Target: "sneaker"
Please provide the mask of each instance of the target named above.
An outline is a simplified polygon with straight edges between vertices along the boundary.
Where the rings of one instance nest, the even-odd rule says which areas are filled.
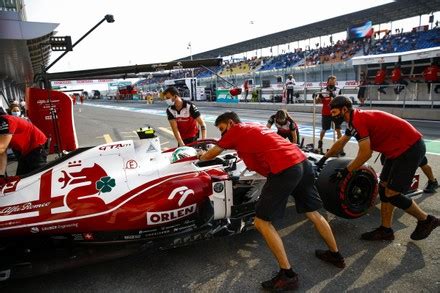
[[[416,228],[410,236],[411,240],[421,240],[427,238],[431,233],[434,229],[440,226],[440,219],[435,217],[429,214],[427,219],[423,221],[418,221]]]
[[[294,290],[298,288],[298,274],[294,273],[296,274],[292,277],[288,277],[281,269],[273,278],[267,281],[262,282],[261,284],[263,288],[267,290],[282,291],[287,291]]]
[[[392,229],[390,228],[388,229],[382,226],[381,226],[370,232],[363,233],[360,238],[363,240],[373,241],[384,240],[390,240],[390,241],[394,240],[394,233]]]
[[[437,188],[439,187],[437,179],[434,179],[434,181],[428,181],[428,182],[424,190],[422,191],[425,193],[435,193]]]
[[[344,259],[340,253],[333,253],[329,250],[315,250],[315,253],[316,257],[317,257],[323,261],[330,263],[339,268],[343,268],[345,267],[345,263]]]

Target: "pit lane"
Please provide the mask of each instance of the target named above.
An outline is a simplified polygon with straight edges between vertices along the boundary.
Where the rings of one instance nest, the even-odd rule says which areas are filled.
[[[41,292],[77,291],[110,292],[224,292],[259,292],[261,281],[267,279],[277,266],[262,237],[254,230],[240,235],[197,243],[190,246],[164,251],[144,253],[93,265],[0,285],[0,290],[4,292],[36,291]],[[382,242],[363,242],[358,240],[360,233],[377,226],[379,222],[378,206],[367,215],[357,220],[343,220],[323,211],[330,222],[342,253],[346,258],[347,268],[340,270],[324,263],[314,257],[314,249],[326,247],[310,223],[302,216],[296,214],[294,207],[290,205],[284,219],[277,223],[294,270],[300,274],[300,291],[321,291],[330,292],[353,291],[386,291],[406,292],[411,291],[440,292],[440,230],[436,230],[428,239],[417,242],[410,240],[409,236],[415,226],[415,219],[398,210],[395,214],[394,225],[396,240],[390,243]],[[90,146],[116,140],[137,139],[133,132],[136,128],[149,125],[157,129],[163,148],[176,146],[164,114],[146,114],[136,110],[109,109],[90,105],[75,105],[75,121],[80,146]],[[420,196],[416,200],[427,212],[440,215],[440,199],[438,194]],[[438,122],[412,122],[429,140],[439,140]],[[265,122],[272,112],[263,110],[237,110],[238,114],[246,120]],[[165,113],[165,104],[144,105],[118,104],[118,106],[155,110]],[[295,113],[296,122],[306,128],[311,124],[310,114]],[[440,173],[440,158],[436,155],[427,155],[435,175]],[[215,116],[221,113],[221,109],[212,107],[199,107],[202,114]],[[208,118],[208,137],[218,137],[219,133]],[[346,152],[351,156],[355,155],[357,148],[354,142],[348,145]],[[378,163],[374,163],[375,154],[370,161],[377,171],[381,169]],[[330,147],[332,137],[330,133],[324,145]],[[305,135],[307,144],[311,142],[311,138]],[[422,187],[427,179],[422,175]]]

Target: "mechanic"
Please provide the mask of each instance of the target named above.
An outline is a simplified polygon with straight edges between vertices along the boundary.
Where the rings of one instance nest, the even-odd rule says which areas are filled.
[[[426,156],[425,156],[419,166],[425,175],[427,177],[428,181],[423,191],[425,193],[435,193],[439,185],[437,179],[434,177],[433,172],[431,167],[428,163]],[[381,153],[380,160],[382,165],[386,164],[385,163],[386,158],[383,153],[382,155]]]
[[[195,141],[199,138],[199,130],[198,125],[200,126],[202,139],[206,139],[207,134],[206,125],[197,107],[192,103],[181,98],[178,91],[175,87],[168,87],[163,93],[165,99],[169,106],[167,109],[167,116],[175,138],[177,140],[178,146],[183,146]]]
[[[337,170],[332,176],[332,180],[341,180],[349,173],[361,167],[371,156],[373,151],[383,153],[386,160],[380,175],[379,193],[381,201],[381,226],[374,230],[361,235],[362,240],[394,240],[394,233],[391,227],[394,208],[398,207],[418,220],[417,226],[410,237],[414,240],[421,240],[427,238],[434,229],[440,225],[440,219],[426,213],[411,199],[403,196],[410,188],[416,170],[421,164],[425,156],[426,149],[421,133],[414,128],[410,123],[398,117],[382,111],[353,109],[351,100],[343,96],[338,96],[330,103],[333,121],[344,121],[349,124],[345,134],[338,140],[318,163],[318,167],[322,167],[326,159],[338,153],[350,139],[353,135],[357,139],[359,148],[356,158],[348,164],[346,168]]]
[[[277,129],[277,134],[284,138],[288,138],[290,142],[298,144],[300,140],[298,127],[295,121],[291,117],[286,110],[282,109],[276,112],[276,114],[272,115],[269,119],[266,126],[270,129],[274,123]]]
[[[325,134],[327,130],[331,129],[332,123],[331,114],[329,105],[331,101],[336,95],[341,94],[341,90],[336,87],[336,77],[332,75],[328,77],[326,89],[316,97],[316,103],[322,103],[322,129],[320,133],[320,138],[318,142],[318,148],[320,153],[323,154],[323,139]],[[341,123],[335,123],[335,129],[338,140],[341,136]],[[342,156],[346,156],[343,149],[340,154]]]
[[[47,141],[47,139],[43,132],[30,122],[19,117],[8,115],[3,110],[0,114],[0,179],[5,183],[6,178],[7,156],[7,151],[8,147],[13,150],[18,159],[18,163],[16,175],[23,175],[28,173],[45,165],[47,161],[47,153],[44,146]]]
[[[313,224],[327,245],[330,250],[315,250],[315,256],[340,268],[346,267],[344,259],[338,251],[336,242],[329,224],[317,210],[322,207],[322,203],[314,183],[314,175],[311,164],[307,159],[305,155],[296,145],[292,144],[267,128],[257,123],[242,123],[235,112],[227,112],[217,117],[215,124],[222,136],[217,145],[201,155],[200,160],[209,160],[214,158],[225,149],[235,149],[249,170],[253,170],[268,178],[256,205],[256,215],[254,222],[256,229],[261,233],[278,262],[280,270],[275,277],[262,283],[263,288],[275,290],[290,290],[296,288],[298,284],[298,276],[292,269],[287,257],[281,237],[272,224],[273,220],[283,215],[289,195],[293,195],[298,213],[305,213],[307,217]]]

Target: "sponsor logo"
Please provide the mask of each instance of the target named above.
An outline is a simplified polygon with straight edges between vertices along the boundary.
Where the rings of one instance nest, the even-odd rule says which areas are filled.
[[[154,144],[150,144],[146,152],[148,153],[151,152],[156,152],[156,148],[152,145]]]
[[[96,188],[99,192],[100,193],[106,193],[111,191],[113,187],[115,187],[116,186],[115,181],[115,179],[114,179],[109,176],[104,176],[106,177],[101,177],[101,179],[100,180],[96,182]]]
[[[410,186],[411,190],[414,190],[418,188],[419,182],[419,175],[415,175],[412,180],[411,187]]]
[[[168,198],[168,200],[173,200],[176,195],[180,196],[180,198],[178,204],[180,206],[181,206],[189,195],[194,195],[194,190],[187,188],[189,187],[184,186],[176,188],[172,191]]]
[[[154,225],[166,223],[174,221],[185,217],[195,213],[196,209],[196,204],[192,205],[173,210],[166,211],[160,212],[147,212],[147,224],[150,225]]]
[[[39,228],[37,227],[31,227],[30,232],[33,233],[39,233]]]
[[[134,169],[138,168],[138,163],[134,160],[128,160],[126,163],[126,164],[125,168],[128,169]]]
[[[10,214],[19,212],[28,211],[34,210],[42,208],[49,206],[51,202],[47,202],[39,204],[33,204],[30,202],[19,205],[17,205],[6,207],[0,210],[0,215],[10,215]]]
[[[94,236],[93,233],[83,233],[83,236],[84,240],[90,240],[88,241],[94,240]]]
[[[43,227],[42,226],[41,231],[48,231],[64,229],[69,228],[78,228],[78,223],[72,223],[70,224],[55,225]]]
[[[99,147],[99,150],[105,151],[107,150],[118,149],[130,146],[132,145],[129,143],[124,144],[118,143],[119,144],[106,145]]]
[[[125,238],[123,239],[127,240],[131,240],[140,239],[141,237],[141,235],[128,235],[123,237]]]

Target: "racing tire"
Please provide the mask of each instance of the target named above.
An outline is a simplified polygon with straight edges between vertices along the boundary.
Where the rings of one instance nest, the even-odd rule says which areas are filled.
[[[329,161],[320,173],[316,183],[315,183],[326,210],[337,216],[348,219],[353,219],[358,218],[366,214],[371,206],[373,206],[376,200],[378,192],[378,179],[374,170],[369,165],[364,165],[356,171],[349,174],[344,178],[335,182],[331,182],[330,176],[335,173],[335,169],[344,168],[350,163],[351,159],[344,159],[339,158]]]

